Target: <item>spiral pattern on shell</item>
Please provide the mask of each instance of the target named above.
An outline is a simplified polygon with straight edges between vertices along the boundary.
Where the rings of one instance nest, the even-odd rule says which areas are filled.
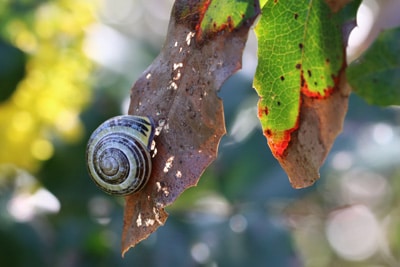
[[[89,139],[86,152],[86,159],[90,176],[97,186],[107,193],[114,195],[126,195],[137,192],[143,188],[147,182],[150,176],[152,166],[151,161],[150,148],[154,135],[154,125],[153,120],[149,117],[144,117],[128,115],[123,115],[112,118],[106,121],[95,130]]]

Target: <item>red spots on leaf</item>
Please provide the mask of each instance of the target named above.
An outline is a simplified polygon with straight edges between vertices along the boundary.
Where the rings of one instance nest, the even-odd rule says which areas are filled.
[[[203,31],[199,25],[201,25],[201,21],[196,27],[196,39],[199,43],[205,39],[210,39],[219,33],[223,33],[224,31],[231,32],[235,29],[234,21],[233,20],[231,16],[228,16],[225,23],[223,23],[219,25],[215,22],[212,23],[212,27],[204,32]]]
[[[234,27],[234,23],[231,16],[228,16],[227,18],[227,22],[223,24],[217,29],[215,29],[219,31],[228,30],[230,32],[234,30],[235,26]]]
[[[324,95],[323,95],[319,92],[314,92],[309,90],[307,83],[305,83],[305,84],[301,89],[301,93],[306,96],[310,98],[319,99],[325,99],[331,95],[334,91],[334,87],[329,87],[325,89],[324,90]]]
[[[204,17],[206,13],[209,8],[216,8],[214,7],[210,7],[212,0],[205,0],[204,4],[199,8],[199,20],[195,27],[196,35],[196,40],[199,42],[203,41],[206,39],[210,39],[217,35],[217,34],[227,32],[233,32],[238,25],[239,27],[240,21],[236,27],[233,19],[232,16],[227,16],[225,21],[222,23],[218,23],[212,19],[211,21],[204,21]],[[241,14],[241,19],[245,18],[246,14]],[[206,26],[203,25],[204,22]]]
[[[279,133],[275,134],[269,129],[264,130],[264,136],[266,136],[268,141],[268,144],[273,154],[276,158],[282,158],[285,156],[285,152],[291,140],[292,131],[293,132],[297,130],[299,126],[299,119],[297,119],[295,126],[292,128]]]
[[[300,70],[302,65],[299,63],[295,65],[296,69]]]
[[[321,92],[312,91],[310,90],[306,80],[305,81],[303,69],[301,72],[301,93],[305,96],[315,99],[325,99],[329,97],[335,90],[339,84],[340,80],[340,74],[346,67],[346,61],[343,61],[343,63],[337,75],[332,74],[331,77],[333,81],[333,85],[323,89],[323,94],[319,93]],[[309,78],[312,78],[312,74],[311,70],[307,70],[307,74]],[[326,58],[325,62],[326,64],[330,64],[330,60]],[[318,86],[318,82],[314,80],[314,86]],[[320,78],[322,81],[325,77],[321,76]]]
[[[265,130],[267,131],[264,131],[264,135],[266,136],[268,140],[268,144],[271,150],[275,157],[282,157],[284,152],[286,149],[289,143],[291,138],[290,133],[289,131],[284,131],[282,139],[278,142],[275,142],[274,138],[273,138],[272,134],[269,130]]]
[[[204,0],[204,2],[199,6],[198,13],[199,18],[197,23],[195,27],[196,35],[198,40],[202,39],[200,37],[202,34],[201,24],[208,9],[211,3],[211,0]]]
[[[181,6],[179,14],[181,18],[186,17],[190,15],[191,19],[190,24],[193,25],[193,29],[195,32],[196,40],[198,44],[203,44],[208,41],[222,35],[228,34],[237,30],[250,27],[254,22],[253,18],[260,14],[260,7],[258,1],[254,1],[253,6],[249,5],[246,10],[240,10],[240,13],[234,12],[230,13],[230,11],[225,10],[221,1],[203,0],[197,0],[193,6],[192,1],[187,2],[188,7]]]
[[[258,111],[258,117],[261,118],[264,116],[268,115],[269,112],[268,107],[262,107],[264,108],[259,108]]]
[[[199,22],[197,26],[196,27],[196,31],[199,27],[200,29],[200,25],[203,20],[204,16],[208,9],[210,4],[211,4],[211,0],[204,0],[204,1],[199,7]]]
[[[304,77],[304,74],[302,70],[301,72],[301,93],[306,96],[310,98],[319,99],[324,99],[330,96],[334,91],[334,89],[337,83],[340,80],[336,79],[336,81],[334,78],[334,82],[335,86],[333,87],[329,87],[325,89],[323,95],[319,92],[314,91],[310,91],[310,90],[306,81]],[[309,69],[307,72],[309,76],[310,78],[311,76],[311,72]],[[317,85],[317,82],[314,82],[314,85]]]

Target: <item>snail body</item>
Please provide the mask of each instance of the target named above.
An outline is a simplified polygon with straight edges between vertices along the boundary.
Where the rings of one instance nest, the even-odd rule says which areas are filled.
[[[92,134],[88,142],[86,152],[86,157],[88,169],[90,176],[97,186],[107,193],[113,195],[127,195],[137,192],[143,188],[150,177],[152,165],[150,152],[155,130],[154,123],[150,117],[146,117],[126,115],[111,118],[100,125]]]

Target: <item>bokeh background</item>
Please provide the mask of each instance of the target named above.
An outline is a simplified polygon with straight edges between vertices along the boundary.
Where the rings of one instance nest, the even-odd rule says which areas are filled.
[[[97,189],[88,177],[84,160],[86,142],[91,132],[106,118],[127,113],[129,90],[136,79],[152,61],[163,45],[173,0],[2,0],[0,4],[0,266],[294,266],[320,267],[325,266],[400,266],[400,109],[395,107],[383,108],[370,106],[355,95],[351,96],[349,110],[344,127],[321,171],[321,178],[312,188],[301,190],[292,189],[285,174],[271,154],[256,117],[257,96],[251,86],[256,64],[256,39],[251,33],[244,55],[243,69],[226,82],[219,93],[224,102],[227,132],[220,145],[218,158],[206,171],[197,186],[184,192],[175,204],[167,208],[170,216],[165,225],[126,254],[122,260],[120,252],[124,199],[106,195]]]

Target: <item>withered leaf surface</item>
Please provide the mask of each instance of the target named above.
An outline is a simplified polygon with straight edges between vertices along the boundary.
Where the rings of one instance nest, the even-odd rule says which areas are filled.
[[[312,98],[302,94],[301,99],[302,104],[300,109],[299,122],[299,128],[291,134],[291,140],[283,156],[277,158],[282,167],[288,175],[291,185],[295,188],[304,188],[313,184],[319,177],[319,170],[331,148],[337,136],[342,130],[343,123],[348,107],[348,98],[351,92],[350,86],[348,84],[345,77],[344,71],[342,71],[338,83],[329,97],[324,99]]]
[[[151,116],[157,125],[162,124],[163,128],[160,135],[155,138],[157,153],[153,160],[152,174],[148,183],[142,191],[126,197],[126,202],[122,240],[122,254],[152,233],[167,220],[167,215],[163,208],[171,204],[186,189],[197,184],[199,178],[205,169],[216,157],[218,145],[225,131],[222,101],[217,97],[217,91],[228,77],[241,68],[242,52],[247,39],[249,29],[259,12],[258,1],[254,0],[243,1],[223,0],[230,5],[231,9],[222,9],[220,13],[214,10],[220,7],[218,1],[204,0],[177,0],[172,10],[166,41],[162,50],[158,56],[132,87],[129,114]],[[231,16],[225,12],[232,9],[232,4],[244,9],[239,16]]]
[[[267,1],[262,10],[262,15],[256,28],[256,33],[258,41],[258,64],[253,84],[260,98],[258,105],[258,114],[265,137],[272,152],[288,175],[293,188],[302,188],[312,185],[319,177],[319,169],[332,145],[335,138],[342,128],[342,124],[347,108],[348,94],[345,87],[340,85],[342,80],[341,74],[345,68],[343,51],[341,25],[343,21],[341,16],[332,12],[331,8],[323,1],[302,1]]]

